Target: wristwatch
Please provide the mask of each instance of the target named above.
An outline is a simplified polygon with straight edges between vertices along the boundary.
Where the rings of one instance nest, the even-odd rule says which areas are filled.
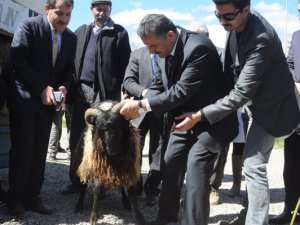
[[[141,100],[138,100],[138,107],[139,105],[138,113],[141,114],[145,113],[145,111],[142,104]]]

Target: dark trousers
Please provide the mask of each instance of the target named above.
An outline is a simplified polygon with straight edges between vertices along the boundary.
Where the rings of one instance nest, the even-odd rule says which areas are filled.
[[[183,184],[185,173],[186,171],[186,180],[184,204],[181,224],[196,225],[207,225],[210,211],[209,199],[210,187],[209,180],[211,176],[214,164],[218,152],[225,148],[213,139],[207,131],[200,134],[196,134],[191,131],[181,132],[175,131],[171,133],[167,149],[164,157],[165,165],[163,176],[162,189],[159,202],[159,210],[158,217],[166,218],[172,220],[177,218],[179,209],[181,189]]]
[[[31,199],[38,197],[40,193],[44,179],[44,175],[48,144],[54,108],[47,106],[41,106],[37,112],[31,113],[22,113],[10,111],[10,121],[11,147],[9,155],[9,178],[8,203],[9,205],[18,204],[22,204],[25,199],[25,197]]]
[[[82,148],[77,148],[77,145],[80,144],[81,137],[85,129],[86,125],[84,118],[85,111],[91,107],[97,107],[100,103],[99,94],[94,91],[92,85],[82,84],[77,88],[77,91],[75,101],[73,104],[72,113],[72,117],[70,133],[70,143],[69,141],[71,155],[70,166],[69,177],[72,184],[77,185],[81,185],[80,180],[77,174],[77,171],[82,159],[83,153]]]
[[[291,210],[294,210],[298,200],[300,196],[300,186],[299,182],[300,170],[300,161],[299,163],[300,155],[300,135],[298,135],[295,131],[293,134],[286,139],[285,138],[284,145],[284,168],[283,175],[285,187],[285,203],[287,207]]]
[[[158,194],[158,187],[162,179],[162,167],[163,157],[166,147],[164,143],[163,128],[163,117],[157,118],[151,113],[147,113],[139,127],[140,131],[141,139],[141,155],[145,143],[145,139],[148,132],[150,132],[149,136],[149,166],[150,168],[144,185],[144,189],[146,193],[151,192]]]

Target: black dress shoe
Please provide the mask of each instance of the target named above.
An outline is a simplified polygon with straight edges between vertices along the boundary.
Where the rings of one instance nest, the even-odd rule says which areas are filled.
[[[8,213],[9,215],[14,217],[18,220],[22,220],[24,217],[25,211],[23,207],[21,205],[17,204],[18,205],[14,205],[8,206]]]
[[[24,208],[28,211],[32,211],[40,214],[46,215],[50,215],[52,214],[54,210],[45,205],[44,205],[40,202],[31,202],[27,204],[26,204]]]
[[[155,205],[158,201],[158,196],[154,194],[147,194],[146,199],[146,205],[151,206]]]
[[[273,217],[269,219],[269,224],[283,224],[290,223],[292,219],[293,215],[294,212],[290,210],[286,207],[285,207],[283,211],[280,215],[276,216]],[[295,220],[295,222],[299,222],[300,220],[300,215],[298,214],[297,213]]]
[[[178,219],[173,219],[161,218],[159,217],[154,220],[147,223],[147,225],[165,225],[170,222],[176,222],[177,220]]]
[[[76,185],[72,184],[70,185],[66,188],[67,189],[61,191],[60,193],[63,195],[67,195],[76,193],[80,193],[82,191],[84,187],[80,185]]]

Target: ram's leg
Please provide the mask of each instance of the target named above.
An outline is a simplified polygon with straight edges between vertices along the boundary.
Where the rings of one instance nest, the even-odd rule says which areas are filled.
[[[94,186],[94,188],[93,203],[92,210],[90,218],[90,224],[92,225],[96,225],[98,219],[99,205],[101,191],[101,187],[100,183],[96,183]]]
[[[126,210],[131,211],[131,206],[129,198],[126,192],[125,188],[122,188],[121,190],[122,198],[123,206]]]
[[[143,214],[142,214],[138,205],[137,196],[137,192],[135,188],[129,188],[128,191],[128,195],[131,203],[133,207],[137,222],[138,225],[144,225],[146,224]]]
[[[81,212],[82,212],[83,208],[83,206],[84,198],[86,193],[87,185],[86,186],[85,184],[80,192],[79,198],[76,205],[75,210],[76,213]]]

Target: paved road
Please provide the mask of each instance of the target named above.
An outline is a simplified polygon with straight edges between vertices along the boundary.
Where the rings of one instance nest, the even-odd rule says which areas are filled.
[[[89,217],[92,201],[92,191],[90,187],[84,206],[86,210],[81,214],[74,214],[74,208],[78,197],[77,195],[65,196],[60,195],[59,191],[66,187],[69,183],[68,176],[68,169],[69,161],[65,159],[67,154],[59,153],[58,158],[61,159],[54,161],[47,161],[45,181],[41,196],[44,202],[55,209],[55,214],[48,216],[42,216],[38,214],[30,212],[26,213],[25,221],[21,223],[14,222],[11,217],[7,216],[5,207],[0,207],[0,224],[10,225],[13,224],[43,225],[66,224],[88,224]],[[231,180],[232,182],[230,151],[227,165],[226,163],[224,180],[220,190],[221,192],[221,204],[211,207],[210,221],[210,225],[215,225],[220,220],[230,220],[240,211],[241,207],[242,198],[245,193],[245,185],[243,179],[242,186],[242,192],[240,197],[232,198],[225,197],[231,185]],[[271,155],[270,162],[268,166],[268,174],[271,192],[270,216],[281,212],[283,206],[284,192],[282,176],[283,160],[283,150],[274,150]],[[120,197],[118,190],[113,192],[109,192],[107,198],[102,201],[100,208],[100,217],[97,224],[110,225],[114,224],[123,225],[131,225],[135,224],[135,220],[133,212],[129,212],[123,209]],[[157,206],[149,207],[144,204],[145,196],[139,197],[139,204],[146,219],[148,220],[156,216],[157,212]],[[145,148],[143,154],[143,165],[142,170],[143,176],[146,176],[148,169],[147,148]],[[6,188],[7,182],[8,170],[3,168],[0,172],[0,177]],[[66,147],[66,131],[63,129],[62,146]],[[179,225],[176,223],[171,223],[168,225]]]

